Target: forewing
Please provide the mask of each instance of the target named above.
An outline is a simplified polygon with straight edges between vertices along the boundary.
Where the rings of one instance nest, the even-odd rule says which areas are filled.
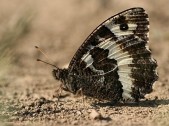
[[[133,99],[137,100],[142,97],[147,93],[151,92],[153,83],[157,78],[156,69],[157,65],[155,60],[151,57],[151,53],[147,44],[148,40],[149,23],[148,16],[145,12],[145,10],[141,8],[131,8],[116,15],[108,19],[96,28],[89,36],[84,42],[75,54],[73,58],[70,63],[69,68],[70,74],[74,74],[78,75],[81,74],[82,76],[88,74],[88,76],[97,76],[103,75],[99,78],[104,78],[108,75],[107,82],[109,82],[109,78],[114,78],[112,83],[117,83],[122,86],[123,91],[122,96],[125,99]]]

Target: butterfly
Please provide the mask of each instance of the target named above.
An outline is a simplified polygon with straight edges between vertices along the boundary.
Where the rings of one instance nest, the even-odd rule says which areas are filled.
[[[83,95],[101,100],[114,101],[118,102],[119,101],[132,101],[137,102],[141,99],[144,98],[145,94],[152,92],[152,86],[154,82],[158,79],[157,69],[157,64],[156,60],[152,57],[151,52],[148,45],[149,37],[148,38],[149,30],[149,20],[148,15],[143,8],[138,7],[134,8],[131,8],[115,15],[109,18],[102,23],[90,34],[77,51],[73,57],[67,69],[61,69],[57,67],[53,70],[53,75],[55,79],[61,81],[63,85],[63,89],[72,93],[75,94],[80,90],[82,91]]]

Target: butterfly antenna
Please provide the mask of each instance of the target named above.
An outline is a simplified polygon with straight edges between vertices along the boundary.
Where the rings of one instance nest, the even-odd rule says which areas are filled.
[[[36,49],[44,55],[46,59],[52,62],[53,62],[46,54],[44,50],[43,50],[37,46],[35,46]]]
[[[36,49],[44,55],[46,59],[53,62],[50,58],[49,60],[49,58],[44,51],[37,46],[35,46]],[[44,61],[40,59],[37,59],[37,61],[39,61],[54,67],[57,68],[58,68],[58,67],[51,63]]]
[[[59,68],[53,64],[47,62],[40,59],[37,59],[37,61],[47,64],[54,67]]]

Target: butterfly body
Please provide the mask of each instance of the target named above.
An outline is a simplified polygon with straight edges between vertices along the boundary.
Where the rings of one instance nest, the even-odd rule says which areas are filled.
[[[81,89],[83,94],[87,96],[105,100],[114,101],[124,100],[127,101],[139,101],[140,98],[144,98],[145,94],[152,92],[152,84],[157,80],[158,76],[156,70],[157,65],[156,61],[152,58],[151,53],[148,46],[148,41],[149,23],[148,16],[143,8],[131,8],[111,17],[105,21],[94,30],[84,42],[75,54],[69,65],[68,69],[54,69],[53,72],[54,77],[58,80],[61,80],[63,84],[65,89],[75,94],[79,90]]]

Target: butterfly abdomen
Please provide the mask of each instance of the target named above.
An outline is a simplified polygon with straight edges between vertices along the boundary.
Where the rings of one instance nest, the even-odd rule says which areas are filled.
[[[115,72],[113,73],[115,74],[111,73],[106,76],[102,75],[94,76],[90,74],[88,75],[84,75],[82,74],[78,76],[72,76],[70,80],[69,78],[69,84],[74,87],[75,91],[74,93],[75,95],[78,90],[81,90],[83,95],[90,97],[96,98],[100,100],[118,101],[118,100],[122,99],[122,92],[123,92],[121,83],[118,81],[118,77],[117,72]],[[114,75],[112,78],[112,74]]]

